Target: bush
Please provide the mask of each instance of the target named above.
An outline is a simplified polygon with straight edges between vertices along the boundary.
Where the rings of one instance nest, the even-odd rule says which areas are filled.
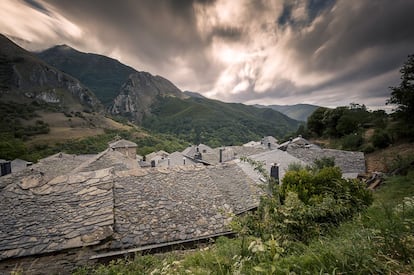
[[[344,136],[341,140],[342,145],[342,149],[347,150],[358,150],[359,148],[363,143],[363,138],[361,134],[351,134]]]
[[[314,167],[319,170],[326,167],[334,167],[335,165],[335,158],[333,157],[322,157],[324,158],[316,159],[314,162]]]
[[[375,132],[372,137],[371,140],[374,146],[378,148],[385,148],[389,145],[391,144],[391,140],[389,136],[385,131],[381,130],[375,130]]]
[[[362,151],[367,154],[370,153],[374,152],[375,150],[374,146],[370,145],[372,144],[368,144],[366,145],[362,148]]]
[[[303,169],[296,171],[292,170],[287,172],[279,189],[273,188],[273,196],[266,196],[262,198],[258,210],[255,214],[244,217],[241,223],[245,225],[240,227],[248,233],[266,240],[273,236],[281,242],[288,241],[298,241],[307,243],[317,236],[327,231],[341,222],[350,218],[356,213],[369,206],[372,202],[372,195],[359,180],[347,180],[342,178],[342,173],[338,167],[325,167],[321,169]]]

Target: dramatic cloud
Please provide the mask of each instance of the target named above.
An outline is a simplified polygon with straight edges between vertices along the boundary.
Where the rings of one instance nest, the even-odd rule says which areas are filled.
[[[136,68],[164,76],[172,81],[182,89],[194,91],[225,101],[250,103],[277,104],[311,103],[327,106],[347,105],[351,102],[363,103],[373,107],[383,106],[390,93],[388,87],[397,84],[399,80],[398,70],[409,54],[414,52],[414,17],[410,14],[414,9],[414,1],[400,0],[361,1],[357,0],[218,0],[214,1],[178,0],[143,1],[129,0],[114,1],[106,0],[74,0],[70,1],[50,0],[3,0],[0,12],[0,32],[23,39],[18,42],[32,49],[38,49],[65,43],[81,50],[108,55]]]

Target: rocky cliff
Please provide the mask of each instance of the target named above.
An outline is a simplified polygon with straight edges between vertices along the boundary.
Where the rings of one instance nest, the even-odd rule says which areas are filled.
[[[157,98],[170,96],[180,98],[186,98],[187,96],[182,93],[177,87],[168,80],[160,76],[154,76],[146,72],[138,72],[130,75],[127,81],[121,87],[118,95],[115,99],[113,104],[108,109],[111,114],[116,115],[121,115],[129,118],[132,122],[141,123],[143,118],[151,113],[151,105],[157,101]]]
[[[31,53],[21,48],[4,36],[0,34],[0,95],[3,100],[28,101],[39,101],[54,104],[64,109],[80,104],[82,108],[92,110],[102,110],[102,105],[93,93],[76,79],[60,71],[44,62]]]
[[[92,91],[105,106],[110,106],[113,102],[114,99],[118,94],[119,89],[122,85],[127,80],[129,75],[136,72],[136,70],[128,66],[121,63],[117,60],[101,55],[90,53],[86,53],[78,51],[66,45],[59,45],[35,54],[40,58],[47,63],[69,74],[77,79]]]

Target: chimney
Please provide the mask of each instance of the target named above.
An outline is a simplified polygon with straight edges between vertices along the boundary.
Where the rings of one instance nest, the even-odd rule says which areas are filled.
[[[223,150],[221,147],[219,150],[219,162],[222,163],[223,161]]]
[[[9,161],[5,161],[0,163],[1,172],[0,176],[5,176],[3,175],[11,174],[11,162]]]
[[[273,178],[278,181],[279,181],[279,165],[278,163],[274,163],[271,165],[270,176]]]
[[[183,157],[183,165],[187,164],[186,163],[186,159],[187,158]]]
[[[170,158],[166,159],[168,160],[168,166],[170,166]]]

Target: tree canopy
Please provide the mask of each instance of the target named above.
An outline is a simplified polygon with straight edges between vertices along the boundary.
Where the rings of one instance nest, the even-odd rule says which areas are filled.
[[[413,123],[412,118],[414,114],[414,55],[409,55],[407,60],[404,64],[400,70],[401,76],[401,82],[399,86],[393,87],[389,87],[392,91],[390,99],[387,102],[387,104],[395,104],[398,106],[396,110],[396,114],[400,117],[407,122]]]

